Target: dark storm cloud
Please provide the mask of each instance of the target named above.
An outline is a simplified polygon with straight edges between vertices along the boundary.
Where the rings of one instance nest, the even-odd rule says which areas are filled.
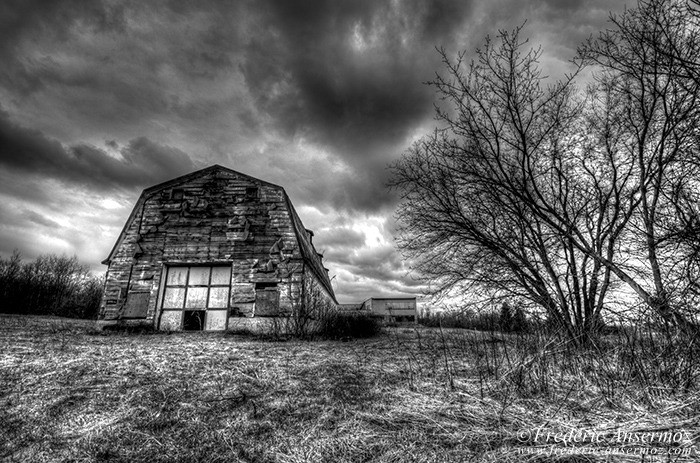
[[[78,145],[67,147],[38,131],[18,126],[12,122],[6,113],[0,112],[0,165],[3,169],[28,174],[32,174],[70,184],[82,185],[101,190],[117,188],[145,187],[194,170],[195,166],[189,156],[178,149],[158,144],[142,137],[133,140],[119,150],[120,159],[111,156],[101,149],[88,145]]]
[[[344,210],[379,212],[392,208],[396,199],[386,192],[387,163],[401,154],[418,128],[430,122],[433,112],[434,90],[424,84],[441,67],[435,46],[472,50],[498,27],[516,25],[531,16],[531,32],[571,29],[591,33],[590,22],[602,20],[596,12],[605,11],[603,0],[591,2],[541,0],[483,3],[458,0],[425,1],[291,1],[232,2],[200,1],[109,2],[49,1],[4,1],[0,7],[0,50],[3,63],[0,81],[13,99],[13,116],[30,100],[46,99],[49,110],[43,118],[38,107],[32,114],[43,129],[64,143],[81,145],[83,134],[98,134],[100,138],[128,140],[142,137],[168,143],[173,133],[182,134],[175,146],[196,157],[222,163],[231,150],[253,154],[244,146],[272,133],[282,148],[290,139],[303,138],[347,165],[346,171],[327,181],[314,181],[302,186],[305,201]],[[557,43],[575,48],[567,34],[559,34]],[[26,113],[20,122],[29,126],[30,115]],[[218,159],[207,153],[220,153]]]
[[[249,87],[262,108],[273,116],[287,133],[301,132],[344,151],[347,156],[361,159],[377,155],[377,148],[386,148],[406,136],[407,132],[431,110],[432,91],[421,83],[431,78],[438,61],[434,46],[450,41],[453,34],[468,17],[471,2],[455,1],[436,2],[348,2],[314,1],[301,3],[282,1],[266,3],[264,21],[272,27],[272,32],[253,38],[246,50],[246,61],[242,68]]]
[[[433,90],[424,85],[441,67],[439,56],[434,48],[443,46],[453,53],[463,48],[470,53],[483,42],[484,35],[496,33],[498,27],[511,28],[520,24],[531,15],[532,28],[524,32],[527,36],[555,28],[562,33],[571,29],[586,31],[577,37],[558,36],[555,46],[567,45],[571,59],[579,41],[595,31],[589,20],[603,22],[601,2],[561,1],[495,2],[491,5],[481,4],[483,18],[477,22],[473,18],[475,6],[470,1],[446,0],[437,2],[401,1],[370,1],[338,2],[322,0],[299,2],[280,1],[262,2],[261,21],[269,30],[251,38],[245,50],[245,62],[241,67],[249,87],[260,107],[272,115],[287,133],[302,133],[343,150],[348,157],[365,158],[378,155],[377,148],[389,149],[418,123],[432,114]]]
[[[248,125],[232,118],[230,113],[247,111],[246,90],[238,84],[237,58],[242,42],[244,14],[239,11],[243,4],[212,2],[98,2],[57,1],[44,4],[36,2],[11,2],[0,5],[0,22],[13,25],[4,32],[0,48],[0,100],[5,108],[22,123],[48,132],[63,142],[80,143],[82,138],[96,134],[122,141],[143,136],[163,142],[175,133],[179,135],[179,145],[185,139],[201,153],[212,148],[201,142],[214,140],[210,133],[216,129],[243,132]]]
[[[386,165],[386,158],[365,162],[363,169],[356,165],[347,165],[345,160],[333,154],[326,157],[307,156],[283,143],[271,143],[264,151],[246,156],[241,161],[248,163],[247,159],[258,159],[257,163],[251,166],[251,170],[242,169],[246,172],[285,187],[295,203],[310,205],[330,213],[355,212],[368,213],[387,212],[395,203],[395,194],[386,190],[385,186],[390,173]],[[231,166],[237,170],[241,162],[237,160]]]
[[[104,31],[112,29],[119,29],[123,26],[122,6],[109,6],[101,2],[86,2],[79,0],[7,0],[0,3],[0,57],[3,63],[0,73],[0,82],[19,91],[22,96],[32,92],[43,86],[41,78],[31,69],[32,65],[31,59],[17,52],[22,40],[32,40],[38,34],[43,34],[51,40],[60,42],[65,40],[68,30],[77,23],[89,23],[94,30]]]
[[[320,174],[314,181],[303,184],[296,184],[287,179],[283,179],[281,184],[288,184],[287,189],[296,197],[309,204],[328,212],[336,212],[349,211],[369,213],[385,212],[394,205],[395,195],[386,190],[386,170],[383,165],[376,171],[371,171],[354,170],[350,172],[339,172],[332,175],[324,174],[322,165],[317,169]]]
[[[374,247],[362,248],[358,247],[353,251],[349,251],[342,246],[339,247],[335,246],[326,250],[324,257],[334,262],[341,268],[369,279],[386,282],[400,282],[405,286],[416,286],[420,284],[407,277],[407,269],[405,269],[399,255],[397,254],[392,246]]]
[[[393,208],[396,199],[385,188],[389,174],[385,165],[406,149],[415,130],[430,122],[433,116],[434,89],[426,85],[442,67],[436,47],[444,46],[450,54],[465,49],[470,54],[483,43],[485,34],[496,35],[498,28],[512,28],[530,20],[523,34],[534,39],[533,44],[550,48],[561,67],[575,54],[576,46],[606,20],[608,4],[601,0],[585,2],[575,1],[534,0],[521,2],[501,1],[478,3],[457,0],[433,2],[395,1],[337,2],[318,0],[306,2],[274,1],[258,3],[255,17],[264,31],[251,36],[243,54],[244,60],[240,67],[259,110],[269,115],[285,137],[304,137],[326,148],[350,166],[351,172],[337,178],[339,189],[317,191],[314,197],[317,202],[329,202],[334,208],[375,212]]]
[[[267,30],[251,37],[245,49],[241,69],[259,110],[267,114],[285,137],[302,137],[325,148],[349,167],[325,181],[323,176],[304,185],[304,201],[321,205],[326,204],[337,210],[376,212],[392,208],[396,199],[385,187],[390,173],[385,166],[402,152],[407,139],[416,127],[432,117],[433,90],[422,83],[432,78],[440,60],[434,46],[452,42],[471,12],[471,2],[455,1],[433,2],[394,2],[384,1],[348,2],[315,1],[309,2],[263,2],[255,16]],[[297,161],[288,158],[289,165]]]
[[[432,129],[434,89],[423,84],[442,68],[435,46],[444,46],[450,55],[464,49],[469,55],[500,28],[510,29],[528,20],[523,34],[544,47],[543,64],[557,76],[580,42],[604,26],[608,10],[621,11],[624,0],[466,0],[243,1],[239,2],[172,0],[134,1],[32,0],[0,0],[0,109],[0,161],[0,196],[10,200],[10,208],[0,209],[0,254],[16,246],[35,254],[43,252],[76,252],[97,262],[108,252],[140,189],[215,162],[286,187],[307,225],[317,228],[316,247],[324,250],[341,298],[416,292],[422,286],[406,275],[406,265],[390,245],[395,223],[388,218],[398,198],[386,190],[387,164],[398,157],[417,136]],[[378,217],[374,225],[374,234],[357,231]],[[303,209],[318,222],[310,225]]]

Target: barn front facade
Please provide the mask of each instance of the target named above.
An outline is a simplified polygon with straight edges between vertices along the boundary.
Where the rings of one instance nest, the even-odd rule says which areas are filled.
[[[100,316],[105,322],[146,323],[162,330],[226,330],[244,320],[289,316],[313,296],[315,306],[334,307],[337,303],[322,257],[313,246],[313,231],[305,229],[283,188],[221,166],[216,165],[143,190],[109,256],[103,263],[108,266]]]

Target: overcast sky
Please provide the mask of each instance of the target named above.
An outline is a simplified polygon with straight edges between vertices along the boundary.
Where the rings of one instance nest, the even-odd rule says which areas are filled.
[[[411,295],[423,290],[394,249],[392,215],[397,199],[386,190],[387,165],[433,125],[434,90],[423,84],[441,70],[435,47],[444,47],[450,54],[464,49],[470,54],[500,28],[511,29],[527,20],[524,34],[543,49],[542,67],[552,75],[565,71],[578,43],[607,25],[608,14],[636,4],[619,0],[343,1],[194,1],[2,0],[0,7],[0,252],[5,257],[17,248],[27,260],[43,253],[74,254],[97,271],[107,270],[99,262],[107,256],[142,188],[216,163],[285,187],[306,227],[314,230],[317,249],[324,252],[339,302],[356,302],[370,296]]]

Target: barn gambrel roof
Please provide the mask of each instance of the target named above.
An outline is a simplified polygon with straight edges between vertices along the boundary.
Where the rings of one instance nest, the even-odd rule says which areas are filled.
[[[126,234],[127,229],[146,200],[155,194],[164,190],[217,171],[223,171],[247,179],[254,183],[278,189],[283,193],[285,202],[300,251],[302,257],[305,263],[335,302],[335,297],[330,280],[319,255],[307,237],[306,231],[284,188],[278,185],[267,182],[220,165],[212,165],[212,166],[178,177],[145,189],[140,195],[108,257],[101,262],[107,266],[115,255]]]

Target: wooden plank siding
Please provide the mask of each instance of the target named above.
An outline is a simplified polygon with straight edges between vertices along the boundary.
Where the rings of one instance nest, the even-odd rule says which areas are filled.
[[[213,166],[144,190],[136,204],[110,255],[104,262],[108,267],[100,317],[106,320],[122,318],[129,294],[150,293],[145,319],[158,325],[164,270],[170,265],[190,266],[201,265],[231,265],[231,316],[255,316],[256,283],[277,283],[279,287],[279,304],[282,309],[291,309],[293,302],[290,298],[299,297],[305,276],[317,280],[335,304],[335,298],[327,273],[283,188],[220,166]]]

